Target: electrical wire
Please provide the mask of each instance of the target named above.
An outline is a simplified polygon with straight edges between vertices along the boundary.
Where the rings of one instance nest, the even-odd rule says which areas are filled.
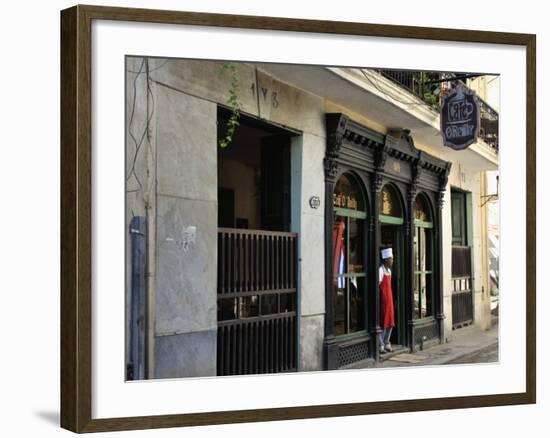
[[[148,60],[144,58],[137,73],[133,86],[134,92],[132,108],[128,131],[131,138],[135,146],[135,150],[130,170],[126,178],[127,183],[133,174],[139,186],[139,189],[129,190],[126,192],[134,192],[143,190],[143,185],[136,172],[136,165],[138,156],[144,141],[146,137],[150,149],[151,147],[149,136],[150,125],[155,109],[154,97],[150,85],[150,81],[148,64]],[[139,142],[133,133],[131,128],[133,123],[136,106],[137,86],[137,80],[143,72],[143,68],[144,64],[146,68],[147,100],[150,96],[152,104],[152,110],[147,115],[145,128],[140,137]]]
[[[154,68],[149,70],[149,74],[153,72],[158,70],[166,65],[171,59],[166,59],[162,64]],[[129,69],[125,70],[130,73],[138,74],[138,76],[141,72],[141,70],[137,72]]]

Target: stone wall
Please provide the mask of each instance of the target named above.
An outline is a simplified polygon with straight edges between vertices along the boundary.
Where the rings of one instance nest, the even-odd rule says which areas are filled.
[[[207,61],[150,59],[149,66],[150,105],[155,109],[152,118],[153,145],[147,153],[153,154],[154,166],[144,170],[146,174],[154,174],[154,213],[149,211],[149,226],[155,231],[154,250],[156,254],[151,261],[152,271],[156,269],[155,281],[151,291],[151,322],[154,332],[150,350],[154,378],[216,375],[216,352],[217,186],[217,104],[226,104],[231,77],[229,73],[220,73],[221,62]],[[309,206],[309,197],[314,196],[324,199],[324,178],[322,164],[325,148],[324,100],[281,82],[250,65],[237,63],[240,85],[239,94],[242,111],[271,123],[285,126],[304,133],[293,137],[291,170],[292,176],[292,231],[299,233],[299,289],[298,294],[299,370],[319,370],[322,366],[322,344],[324,333],[324,253],[318,249],[324,247],[323,204],[316,211]],[[142,85],[142,93],[147,94],[145,81]],[[128,88],[133,89],[133,83],[128,80]],[[141,64],[137,58],[133,64]]]

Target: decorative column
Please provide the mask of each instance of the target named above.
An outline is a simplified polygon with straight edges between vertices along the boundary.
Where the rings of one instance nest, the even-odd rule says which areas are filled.
[[[437,287],[438,293],[436,297],[436,318],[438,322],[440,343],[442,343],[444,339],[444,321],[445,317],[444,310],[444,306],[443,292],[444,288],[443,265],[443,250],[444,252],[442,234],[442,213],[446,188],[451,167],[451,163],[447,161],[445,168],[441,174],[439,180],[439,190],[436,197],[437,222],[434,228],[434,236],[436,243],[436,247],[438,250],[438,266]]]
[[[382,331],[380,324],[380,299],[378,270],[380,265],[380,257],[379,250],[381,243],[381,234],[379,217],[380,213],[380,196],[384,180],[383,174],[387,157],[387,148],[383,145],[379,145],[375,154],[375,170],[371,187],[372,195],[372,217],[370,223],[370,242],[372,242],[370,249],[371,270],[370,281],[370,289],[374,295],[373,299],[374,303],[374,315],[370,319],[370,332],[373,339],[371,343],[375,360],[378,362],[380,358],[379,346],[379,335]]]
[[[332,253],[333,249],[332,232],[334,223],[333,204],[333,195],[335,186],[340,170],[338,160],[344,137],[348,121],[347,117],[341,114],[327,114],[326,118],[327,134],[327,139],[326,152],[324,160],[325,182],[325,305],[325,368],[330,370],[338,368],[338,347],[333,343],[334,337],[333,329],[334,325],[333,278],[333,272]]]
[[[415,230],[414,219],[414,205],[416,197],[418,193],[418,182],[420,177],[422,166],[422,159],[420,158],[411,165],[412,177],[407,196],[407,210],[408,212],[406,226],[406,243],[407,271],[407,280],[408,284],[406,298],[407,336],[410,346],[411,352],[416,352],[416,347],[414,340],[414,273],[415,269],[414,262],[414,234]]]

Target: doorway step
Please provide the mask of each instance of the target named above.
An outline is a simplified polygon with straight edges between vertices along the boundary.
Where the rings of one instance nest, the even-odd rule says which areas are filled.
[[[383,362],[388,360],[395,356],[399,355],[400,354],[407,353],[411,350],[408,347],[400,345],[392,345],[393,352],[380,353],[380,362]]]

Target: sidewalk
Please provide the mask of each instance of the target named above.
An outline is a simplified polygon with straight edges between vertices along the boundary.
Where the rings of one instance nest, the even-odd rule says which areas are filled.
[[[375,366],[378,368],[429,365],[439,365],[459,362],[464,363],[472,363],[487,362],[483,358],[487,356],[482,353],[488,350],[498,350],[498,322],[487,331],[483,331],[475,326],[466,327],[453,331],[453,338],[449,343],[436,345],[432,347],[420,350],[413,354],[407,352],[403,353],[397,353],[381,354],[381,362]],[[476,360],[476,356],[480,356],[481,360]]]

